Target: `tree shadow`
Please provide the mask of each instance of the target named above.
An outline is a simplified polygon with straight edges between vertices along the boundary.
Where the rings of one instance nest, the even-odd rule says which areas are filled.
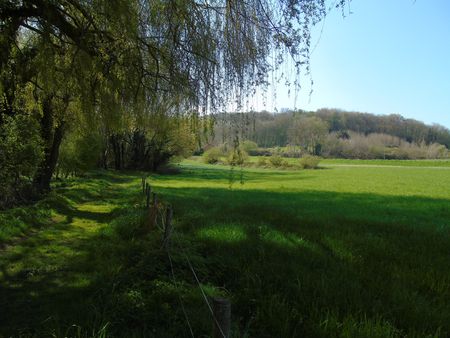
[[[196,167],[192,168],[186,167],[182,167],[182,169],[176,176],[177,181],[184,182],[203,182],[206,186],[206,182],[223,183],[229,184],[232,181],[238,181],[242,178],[244,184],[248,182],[250,183],[265,182],[280,179],[284,181],[288,181],[290,180],[297,181],[314,178],[308,171],[290,170],[282,171],[278,170],[254,169],[249,171],[244,168],[235,167],[235,168],[219,166],[215,167],[212,166],[208,167]],[[164,182],[173,180],[173,175],[159,175],[154,177],[159,181]]]
[[[237,316],[253,323],[250,331],[259,336],[294,336],[300,333],[307,336],[323,335],[317,328],[327,313],[342,319],[349,316],[356,322],[365,318],[376,323],[381,317],[403,334],[430,334],[450,332],[450,327],[445,318],[450,314],[447,283],[450,278],[448,248],[450,244],[450,205],[447,199],[434,199],[415,196],[394,196],[308,191],[296,193],[253,190],[237,190],[198,188],[165,188],[162,192],[174,206],[175,213],[182,216],[176,221],[181,232],[189,233],[208,259],[209,281],[226,288],[235,299]],[[280,315],[265,307],[279,308]]]

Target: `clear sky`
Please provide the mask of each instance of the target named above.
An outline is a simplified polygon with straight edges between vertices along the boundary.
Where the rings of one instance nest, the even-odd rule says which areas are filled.
[[[271,110],[275,107],[279,109],[284,107],[311,110],[325,107],[381,114],[396,113],[428,123],[438,123],[450,128],[450,0],[353,0],[350,5],[351,13],[343,19],[341,11],[334,11],[326,18],[321,35],[322,22],[314,29],[312,45],[318,43],[311,57],[311,73],[314,83],[311,97],[309,80],[303,80],[304,86],[295,103],[294,95],[288,96],[287,89],[278,84],[276,91],[276,101],[272,100],[270,89],[266,106],[258,99],[257,108]]]

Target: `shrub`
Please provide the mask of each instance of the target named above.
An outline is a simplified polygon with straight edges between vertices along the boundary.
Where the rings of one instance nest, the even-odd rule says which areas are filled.
[[[248,153],[249,153],[257,149],[258,147],[257,143],[254,142],[249,140],[246,140],[242,142],[242,148]]]
[[[244,149],[240,148],[238,148],[230,151],[227,158],[227,163],[230,165],[243,165],[248,159],[248,154]]]
[[[217,147],[213,147],[203,153],[203,159],[204,163],[211,164],[215,164],[220,161],[219,160],[221,155],[221,152],[219,148]]]
[[[101,152],[103,144],[101,136],[94,131],[84,134],[77,132],[68,133],[61,144],[56,173],[58,177],[59,173],[66,178],[70,175],[75,176],[84,174],[88,170],[95,168],[99,161],[99,155]]]
[[[257,166],[262,167],[268,166],[267,165],[267,160],[265,156],[259,156],[257,162]]]
[[[300,166],[304,169],[315,169],[317,168],[320,161],[320,157],[308,155],[306,155],[300,159]]]
[[[282,167],[285,168],[289,168],[290,166],[289,162],[288,161],[284,159],[281,164]]]
[[[43,158],[43,146],[39,131],[40,127],[36,120],[32,116],[25,114],[17,114],[13,117],[0,115],[0,209],[12,206],[30,198],[30,184]]]
[[[270,164],[275,167],[278,167],[282,165],[283,163],[283,159],[278,155],[272,155],[269,159]]]

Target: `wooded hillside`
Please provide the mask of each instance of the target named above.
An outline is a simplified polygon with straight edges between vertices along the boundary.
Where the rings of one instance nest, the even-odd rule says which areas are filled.
[[[450,130],[438,124],[428,125],[417,120],[405,118],[399,114],[379,115],[357,112],[350,112],[337,109],[320,109],[315,112],[298,111],[273,114],[266,111],[217,115],[214,139],[213,144],[219,144],[228,143],[237,135],[244,139],[248,139],[257,143],[260,148],[267,148],[293,146],[318,155],[333,157],[366,158],[438,158],[447,156],[447,151],[450,146]]]

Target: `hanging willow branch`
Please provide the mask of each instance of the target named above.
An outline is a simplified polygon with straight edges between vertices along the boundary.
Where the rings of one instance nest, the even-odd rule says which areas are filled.
[[[309,64],[311,27],[324,18],[330,5],[326,0],[122,0],[115,1],[99,0],[86,1],[82,0],[25,0],[21,1],[3,0],[0,4],[1,47],[0,62],[2,68],[10,57],[11,44],[26,33],[40,37],[44,45],[57,50],[61,54],[67,53],[73,55],[70,49],[77,48],[83,52],[76,55],[77,74],[68,74],[82,81],[89,77],[95,85],[91,90],[99,91],[96,100],[107,92],[119,94],[120,98],[116,103],[129,106],[138,101],[152,102],[161,97],[170,97],[175,94],[191,107],[200,108],[205,111],[221,107],[233,97],[240,99],[251,94],[255,87],[267,85],[267,74],[278,67],[286,58],[291,58],[297,73]],[[341,9],[349,0],[339,0],[333,4]]]

